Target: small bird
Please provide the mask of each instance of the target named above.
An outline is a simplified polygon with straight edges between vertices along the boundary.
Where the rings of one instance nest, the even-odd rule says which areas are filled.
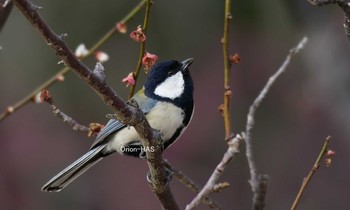
[[[193,58],[189,58],[181,62],[172,60],[161,62],[153,67],[147,75],[143,88],[134,95],[130,100],[136,103],[145,115],[152,128],[156,129],[160,132],[163,145],[163,149],[165,149],[175,142],[180,137],[187,127],[192,117],[194,109],[193,92],[193,82],[188,67],[193,63]],[[142,158],[146,158],[145,150],[151,150],[154,148],[144,148],[134,127],[125,125],[121,122],[115,119],[110,119],[106,125],[97,136],[88,152],[56,175],[43,186],[41,190],[47,192],[58,192],[64,188],[91,167],[105,157],[116,152],[120,154]]]

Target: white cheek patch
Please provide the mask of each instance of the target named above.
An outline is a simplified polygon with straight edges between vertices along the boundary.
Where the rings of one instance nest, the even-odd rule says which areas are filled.
[[[166,79],[164,82],[157,86],[154,93],[159,96],[162,97],[172,99],[174,99],[182,95],[182,94],[184,90],[184,81],[183,76],[181,71],[179,71],[179,72]]]

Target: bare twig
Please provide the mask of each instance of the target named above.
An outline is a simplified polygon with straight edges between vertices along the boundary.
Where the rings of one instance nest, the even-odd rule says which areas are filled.
[[[8,107],[4,112],[0,113],[0,122],[13,113],[21,108],[29,102],[30,102],[32,98],[42,90],[48,88],[52,85],[56,83],[58,77],[62,77],[64,75],[69,72],[70,68],[68,67],[64,67],[57,73],[38,87],[26,96],[14,104],[13,105],[9,105]],[[83,57],[79,58],[82,60],[90,56],[103,44],[116,32],[118,31],[117,27],[114,26],[99,40],[88,50],[88,54]],[[131,20],[143,7],[146,4],[147,0],[141,0],[139,4],[122,19],[122,20],[118,22],[121,23],[125,24]]]
[[[239,146],[242,140],[240,135],[237,135],[231,139],[227,142],[228,146],[228,150],[225,153],[222,159],[215,169],[212,174],[203,188],[190,203],[186,206],[186,210],[194,209],[194,208],[200,204],[201,200],[208,196],[213,191],[217,181],[220,177],[226,168],[229,163],[234,159],[239,152]]]
[[[166,160],[164,160],[164,164],[166,168],[167,168],[173,172],[173,176],[177,178],[180,182],[186,186],[194,192],[197,193],[200,191],[200,187],[195,183],[181,171],[177,169],[171,164]],[[210,208],[218,210],[221,209],[217,203],[208,197],[204,197],[201,201],[209,206]]]
[[[146,44],[146,40],[142,42],[141,42],[140,46],[139,57],[135,72],[134,73],[135,84],[131,86],[129,94],[129,98],[130,98],[134,95],[135,89],[142,64],[142,59],[146,51],[145,52]],[[142,28],[143,33],[146,35],[147,35],[148,24],[149,20],[149,16],[151,5],[151,0],[147,0],[145,16],[144,17],[144,22]]]
[[[257,204],[261,202],[261,197],[264,195],[259,195],[259,192],[264,192],[259,190],[259,182],[257,173],[257,169],[253,155],[252,140],[252,133],[254,125],[254,119],[256,111],[272,86],[279,76],[285,71],[294,55],[300,52],[304,47],[307,42],[307,37],[304,37],[298,44],[295,48],[291,49],[285,60],[278,70],[271,76],[266,84],[251,106],[250,105],[249,111],[247,117],[246,131],[242,134],[246,144],[246,154],[250,171],[251,178],[249,182],[251,186],[253,194],[254,194],[253,199],[253,209],[261,209],[264,207],[258,207]]]
[[[224,182],[216,184],[215,184],[213,188],[214,193],[215,192],[219,192],[224,189],[228,188],[230,185],[228,182]]]
[[[301,188],[300,188],[298,193],[295,199],[291,208],[291,210],[295,210],[297,207],[304,192],[306,188],[316,171],[319,169],[321,161],[326,154],[328,150],[328,146],[331,140],[331,138],[332,137],[328,136],[325,141],[323,146],[316,160],[316,161],[307,176],[307,177],[304,178],[302,182]]]
[[[45,102],[49,104],[52,111],[55,116],[56,116],[64,122],[68,124],[76,131],[88,132],[89,130],[89,128],[85,126],[80,124],[71,117],[59,110],[55,104],[54,106],[52,95],[51,97],[50,93],[45,89],[41,91],[40,97],[41,101]]]
[[[156,195],[161,203],[163,209],[179,209],[175,201],[168,185],[162,157],[162,148],[160,144],[157,140],[160,138],[159,133],[154,131],[149,124],[141,110],[126,104],[114,91],[106,81],[102,80],[96,75],[85,65],[79,60],[75,56],[64,41],[55,33],[52,30],[46,23],[34,8],[32,3],[27,0],[14,0],[15,4],[18,8],[26,17],[31,24],[36,27],[49,46],[53,48],[56,54],[61,58],[63,62],[83,79],[103,100],[115,112],[118,119],[125,124],[134,127],[140,137],[143,144],[146,148],[155,148],[154,152],[146,150],[147,161],[150,171],[152,183],[152,190]]]
[[[54,105],[51,105],[51,108],[54,115],[61,119],[62,119],[62,121],[69,124],[72,128],[72,129],[76,131],[87,132],[89,131],[89,128],[81,124],[80,124],[71,117],[67,115],[64,113]]]
[[[40,94],[40,98],[34,98],[33,100],[37,103],[45,102],[49,104],[51,109],[53,113],[54,114],[64,122],[68,124],[72,127],[72,129],[76,131],[87,132],[88,137],[94,136],[98,134],[104,126],[98,123],[90,123],[88,127],[81,124],[80,124],[71,117],[59,110],[55,104],[54,106],[53,98],[47,89],[43,89]]]
[[[231,0],[225,0],[225,8],[224,27],[224,31],[222,41],[223,48],[224,66],[224,94],[223,115],[224,119],[225,135],[225,140],[227,141],[232,138],[231,128],[230,109],[230,102],[232,93],[230,89],[230,68],[231,66],[229,56],[229,37],[230,25],[230,21],[232,18],[231,11],[230,13],[231,7]]]

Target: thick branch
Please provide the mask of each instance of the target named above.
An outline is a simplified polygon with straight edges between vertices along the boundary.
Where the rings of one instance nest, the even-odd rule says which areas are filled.
[[[291,49],[285,60],[276,73],[271,76],[266,84],[249,109],[249,112],[247,116],[247,120],[246,129],[245,133],[243,133],[243,137],[245,141],[246,145],[246,154],[250,171],[251,179],[249,181],[254,195],[253,198],[253,209],[263,209],[263,206],[256,205],[259,203],[265,203],[260,201],[264,195],[259,194],[259,192],[263,192],[267,190],[260,191],[259,188],[260,183],[259,182],[257,173],[257,169],[254,158],[253,154],[252,141],[252,133],[254,125],[254,121],[256,111],[272,86],[279,76],[285,71],[294,55],[300,52],[304,47],[307,42],[307,37],[304,37],[295,48]],[[265,179],[262,180],[265,181]]]
[[[114,91],[107,83],[105,80],[101,80],[99,76],[95,75],[88,67],[78,60],[68,47],[61,37],[54,33],[37,12],[34,5],[27,0],[14,0],[15,4],[32,24],[33,26],[37,28],[49,46],[53,48],[55,52],[62,60],[66,65],[79,75],[82,79],[86,81],[90,86],[116,114],[117,118],[124,123],[134,127],[138,133],[144,146],[148,149],[152,147],[156,148],[155,152],[146,151],[148,164],[153,182],[152,187],[153,192],[156,194],[161,202],[164,209],[178,209],[169,187],[166,183],[165,170],[162,159],[161,152],[161,146],[156,143],[157,136],[149,124],[141,110],[127,105]]]
[[[70,69],[67,67],[65,67],[62,69],[57,73],[34,90],[26,96],[24,97],[16,103],[12,105],[8,106],[7,110],[0,114],[0,121],[4,120],[7,117],[11,114],[18,110],[25,105],[37,94],[41,91],[41,90],[46,89],[52,85],[57,81],[58,81],[57,78],[62,76],[69,72]],[[89,49],[89,53],[80,59],[82,60],[91,55],[117,31],[117,27],[114,26],[102,37]],[[133,18],[143,7],[147,1],[148,0],[142,0],[139,4],[124,17],[120,22],[121,23],[125,24]]]
[[[113,108],[117,115],[124,122],[131,123],[133,114],[137,112],[129,108],[122,99],[117,96],[112,88],[103,81],[103,82],[84,64],[78,60],[68,47],[61,37],[54,33],[50,27],[48,26],[37,12],[33,4],[26,0],[14,0],[16,5],[33,25],[36,27],[44,38],[48,45],[54,49],[56,54],[61,57],[62,61],[70,68],[72,69],[94,89],[107,104]],[[123,110],[122,112],[118,110]]]

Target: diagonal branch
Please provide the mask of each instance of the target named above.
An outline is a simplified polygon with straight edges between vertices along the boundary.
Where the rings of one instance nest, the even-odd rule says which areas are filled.
[[[301,187],[295,199],[291,208],[291,210],[295,210],[297,207],[304,192],[306,188],[313,176],[319,168],[321,163],[322,158],[324,157],[329,149],[328,146],[332,138],[329,136],[328,136],[325,141],[323,146],[313,166],[307,176],[303,179]]]
[[[304,37],[298,44],[295,48],[291,49],[285,60],[278,70],[271,76],[266,84],[249,109],[249,112],[247,116],[246,131],[242,134],[246,144],[246,154],[249,167],[250,171],[251,178],[249,182],[251,186],[253,194],[254,194],[253,199],[253,209],[263,209],[264,203],[265,202],[261,202],[262,195],[258,192],[266,192],[266,190],[260,190],[261,183],[259,183],[259,177],[257,174],[257,169],[253,154],[252,141],[252,132],[254,127],[255,119],[254,121],[256,111],[272,86],[281,74],[285,71],[294,55],[300,52],[304,47],[307,42],[307,37]],[[267,182],[266,176],[262,175],[260,180],[263,182]]]
[[[165,167],[170,170],[172,171],[174,177],[175,177],[183,184],[196,193],[200,192],[200,187],[195,183],[181,171],[172,166],[167,160],[164,160]],[[204,197],[201,201],[206,204],[212,209],[216,209],[217,210],[221,209],[217,203],[210,198],[208,197]]]
[[[161,153],[161,145],[157,144],[158,134],[153,131],[141,110],[128,105],[119,97],[105,80],[93,73],[93,71],[75,57],[75,56],[61,37],[54,33],[53,31],[46,23],[37,12],[34,5],[29,0],[14,0],[15,4],[21,12],[25,15],[28,20],[41,34],[49,46],[53,48],[56,54],[61,58],[63,62],[83,79],[103,100],[115,112],[118,119],[119,120],[126,124],[134,127],[139,135],[144,146],[149,148],[154,147],[155,151],[154,152],[146,151],[148,167],[149,165],[152,181],[152,190],[156,195],[160,201],[164,209],[178,209],[178,207],[167,184],[167,179],[165,175],[165,170]]]
[[[66,123],[72,127],[72,129],[76,131],[87,132],[88,137],[90,137],[96,135],[100,132],[103,127],[104,126],[98,123],[90,123],[89,128],[84,125],[80,124],[75,120],[71,117],[60,110],[54,103],[53,97],[51,95],[48,90],[45,89],[41,91],[40,96],[39,98],[36,98],[35,102],[38,103],[45,102],[49,104],[53,114],[60,119],[65,123]]]
[[[230,139],[227,143],[228,144],[228,148],[219,164],[218,164],[210,177],[205,185],[202,189],[190,203],[186,206],[186,210],[191,210],[193,209],[200,204],[201,200],[206,198],[211,192],[213,192],[217,182],[228,165],[235,158],[239,152],[239,146],[242,140],[241,136],[237,134],[234,138]]]
[[[35,89],[30,93],[14,104],[9,106],[8,107],[3,113],[0,113],[0,122],[10,115],[24,106],[29,102],[30,102],[33,97],[41,91],[41,90],[46,89],[57,82],[59,77],[61,77],[69,72],[70,68],[68,67],[64,67],[57,73],[42,84]],[[113,27],[101,38],[90,48],[88,54],[81,58],[81,60],[82,60],[93,54],[99,47],[103,44],[114,34],[118,31],[117,27]],[[125,24],[131,20],[143,7],[146,4],[147,0],[142,0],[139,4],[126,15],[119,23]]]

